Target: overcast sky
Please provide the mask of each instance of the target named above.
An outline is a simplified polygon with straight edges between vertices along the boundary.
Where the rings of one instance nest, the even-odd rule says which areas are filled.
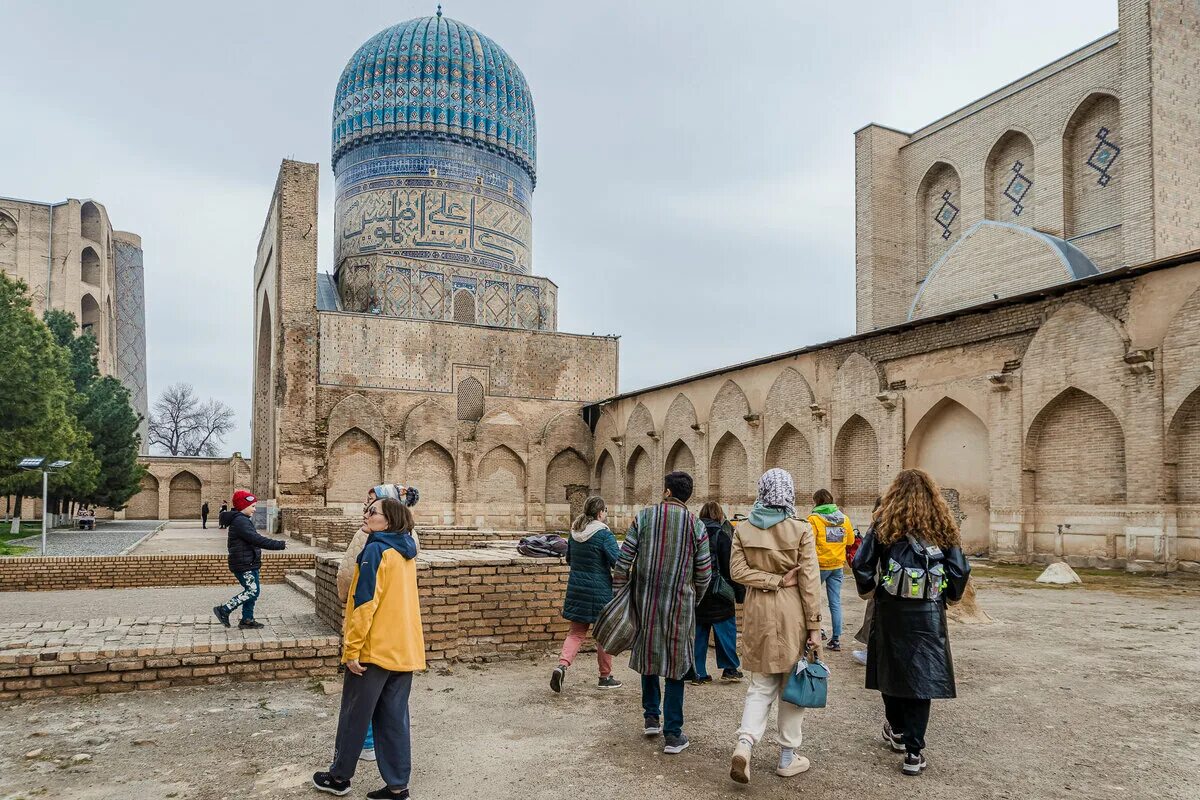
[[[516,60],[532,88],[538,123],[538,184],[534,198],[534,272],[558,283],[560,331],[619,335],[622,392],[726,364],[850,334],[854,326],[853,131],[870,121],[911,131],[1116,28],[1116,0],[1017,0],[916,5],[880,0],[857,2],[544,2],[449,0],[444,12],[492,37]],[[385,26],[434,12],[434,2],[70,2],[0,1],[0,195],[46,201],[92,197],[106,205],[114,227],[141,234],[145,250],[150,401],[168,384],[185,380],[236,409],[238,428],[226,445],[250,453],[252,262],[281,158],[321,163],[320,269],[331,272],[332,176],[329,165],[331,101],[341,69],[360,44]]]

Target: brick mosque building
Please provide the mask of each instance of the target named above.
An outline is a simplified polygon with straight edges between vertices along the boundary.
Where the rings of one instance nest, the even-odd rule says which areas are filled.
[[[716,498],[736,512],[752,502],[757,475],[774,465],[789,469],[802,493],[827,485],[858,521],[898,469],[919,465],[958,494],[967,546],[998,558],[1151,569],[1200,568],[1200,189],[1200,9],[1185,0],[1120,0],[1118,30],[912,133],[871,124],[856,132],[856,334],[626,394],[616,394],[617,342],[555,331],[556,286],[531,274],[529,203],[536,176],[535,123],[528,85],[512,60],[488,37],[440,15],[401,23],[371,38],[351,59],[338,85],[334,106],[335,275],[317,275],[317,166],[284,161],[264,228],[254,274],[257,320],[253,455],[254,489],[281,508],[352,507],[380,479],[405,480],[424,489],[421,520],[516,529],[561,528],[583,493],[597,490],[608,499],[618,526],[636,506],[656,499],[663,472],[687,468],[697,479],[697,501]]]
[[[536,130],[531,93],[519,68],[495,41],[440,14],[391,26],[367,41],[350,59],[337,85],[333,111],[333,163],[336,191],[333,276],[317,274],[317,166],[284,161],[265,224],[254,271],[256,321],[252,467],[254,491],[283,508],[333,506],[357,513],[368,487],[387,479],[410,482],[424,492],[417,516],[424,522],[481,524],[509,529],[563,527],[570,515],[570,494],[580,502],[588,491],[593,457],[591,432],[580,413],[582,406],[617,392],[617,339],[574,335],[556,331],[557,286],[532,272],[530,204],[536,178]]]

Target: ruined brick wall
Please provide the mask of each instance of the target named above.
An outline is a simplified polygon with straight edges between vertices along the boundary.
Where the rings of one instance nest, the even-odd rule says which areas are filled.
[[[70,557],[18,557],[0,558],[0,592],[130,588],[165,586],[235,585],[236,581],[228,569],[227,556],[217,554],[149,555]],[[263,583],[281,583],[288,571],[313,569],[314,557],[311,553],[263,552],[260,578]]]
[[[427,659],[484,659],[542,652],[559,645],[569,625],[560,614],[569,568],[556,560],[497,556],[487,551],[439,551],[420,554],[417,574]],[[337,559],[322,556],[317,563],[317,612],[322,621],[339,631],[342,627],[342,607],[336,596]]]

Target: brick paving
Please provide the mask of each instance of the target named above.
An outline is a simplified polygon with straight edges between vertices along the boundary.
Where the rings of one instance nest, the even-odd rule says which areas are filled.
[[[33,699],[55,695],[77,695],[166,688],[172,686],[267,680],[333,674],[338,663],[340,637],[313,614],[295,614],[260,618],[266,627],[256,630],[226,629],[210,615],[119,617],[74,621],[17,622],[0,625],[0,700]]]

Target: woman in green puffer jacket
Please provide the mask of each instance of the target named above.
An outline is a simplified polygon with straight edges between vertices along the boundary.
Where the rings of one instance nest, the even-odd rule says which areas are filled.
[[[567,668],[571,666],[591,626],[597,619],[601,610],[613,597],[611,569],[619,557],[619,548],[614,535],[606,524],[607,514],[605,501],[600,496],[592,496],[586,500],[582,514],[574,520],[568,544],[567,561],[570,571],[562,616],[572,622],[561,652],[559,664],[552,672],[550,686],[555,693],[561,692]],[[611,675],[612,657],[597,644],[597,657],[599,668],[599,689],[619,688],[623,685]]]

